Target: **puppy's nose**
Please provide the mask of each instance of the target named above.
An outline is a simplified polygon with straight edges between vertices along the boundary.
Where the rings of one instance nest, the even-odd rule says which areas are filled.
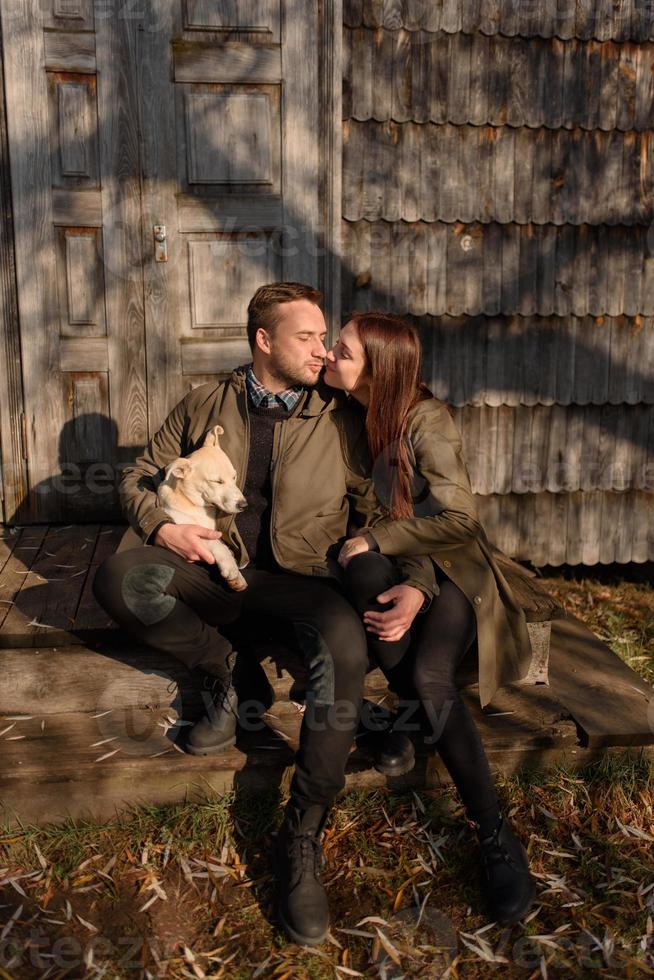
[[[243,500],[238,502],[237,507],[238,511],[240,512],[247,508],[247,502],[244,498]]]

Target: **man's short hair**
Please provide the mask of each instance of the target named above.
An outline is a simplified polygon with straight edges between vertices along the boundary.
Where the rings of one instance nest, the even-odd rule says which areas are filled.
[[[259,287],[248,304],[247,335],[250,347],[253,352],[256,345],[256,333],[260,327],[270,332],[274,330],[279,317],[278,304],[300,299],[306,299],[317,305],[322,301],[323,295],[320,291],[309,285],[296,282],[274,282]]]

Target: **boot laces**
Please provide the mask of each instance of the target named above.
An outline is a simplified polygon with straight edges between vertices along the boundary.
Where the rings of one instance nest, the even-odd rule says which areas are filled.
[[[217,702],[223,703],[230,689],[230,685],[219,678],[206,674],[204,682],[204,688],[212,697]]]
[[[519,871],[519,869],[505,842],[498,840],[500,829],[498,826],[489,837],[485,838],[481,841],[483,860],[487,868],[493,865],[499,864],[503,862]]]
[[[295,873],[291,876],[296,879],[308,872],[312,873],[316,879],[320,880],[322,865],[322,854],[319,839],[310,833],[292,833],[288,840],[288,852],[292,868]]]
[[[228,701],[232,688],[232,683],[223,681],[219,678],[206,674],[204,682],[204,688],[213,703],[213,710],[222,710],[228,707]],[[211,704],[208,711],[212,710]]]

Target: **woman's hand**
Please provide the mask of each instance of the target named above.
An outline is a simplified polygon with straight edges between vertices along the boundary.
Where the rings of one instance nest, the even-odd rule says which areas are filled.
[[[379,639],[386,641],[392,641],[399,640],[411,626],[414,619],[425,601],[425,597],[420,589],[407,585],[400,584],[393,587],[375,597],[379,603],[393,602],[393,606],[386,612],[369,611],[364,614],[363,620],[367,630],[376,633]]]
[[[345,569],[349,562],[355,555],[366,552],[370,550],[366,538],[362,535],[358,535],[345,541],[338,555],[338,562]]]

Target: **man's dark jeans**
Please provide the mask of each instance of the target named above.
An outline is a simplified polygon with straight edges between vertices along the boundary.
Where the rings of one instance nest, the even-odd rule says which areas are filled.
[[[308,672],[308,689],[291,795],[296,805],[329,804],[345,783],[344,770],[358,724],[361,707],[363,682],[368,664],[366,637],[361,621],[335,581],[249,567],[242,570],[249,587],[239,594],[226,586],[216,567],[200,562],[189,562],[167,548],[148,545],[113,554],[100,565],[92,587],[97,600],[123,630],[155,649],[173,655],[191,669],[202,666],[219,674],[231,649],[231,644],[217,629],[244,619],[248,622],[270,617],[291,624]]]

